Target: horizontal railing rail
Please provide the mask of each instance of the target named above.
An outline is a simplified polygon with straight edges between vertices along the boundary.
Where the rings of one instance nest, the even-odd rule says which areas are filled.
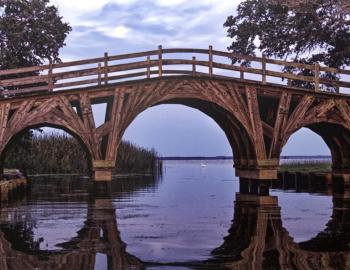
[[[272,83],[287,86],[292,86],[292,80],[311,84],[314,91],[322,91],[325,86],[333,86],[339,94],[341,88],[350,88],[350,80],[346,80],[350,70],[322,66],[318,63],[313,65],[267,58],[265,57],[250,56],[215,50],[210,45],[208,49],[176,48],[165,49],[159,46],[157,50],[152,50],[143,52],[114,55],[109,56],[106,52],[102,57],[58,63],[53,63],[37,66],[5,70],[0,70],[0,96],[5,97],[43,91],[48,92],[78,87],[96,86],[125,81],[157,77],[178,75],[199,76],[246,79],[250,81],[257,81],[263,84]],[[302,75],[282,71],[285,67],[310,70],[312,75]],[[249,67],[232,61],[233,60],[249,61],[255,63]],[[321,75],[327,72],[333,73],[339,79],[328,79]]]

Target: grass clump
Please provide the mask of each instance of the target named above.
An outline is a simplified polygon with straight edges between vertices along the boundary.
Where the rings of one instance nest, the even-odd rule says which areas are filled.
[[[289,161],[284,163],[280,165],[279,171],[284,172],[284,171],[295,172],[329,172],[333,169],[331,167],[332,165],[330,160],[306,160],[304,161]]]
[[[21,138],[10,146],[5,154],[4,168],[12,168],[23,169],[29,174],[51,174],[64,173],[71,174],[75,173],[82,174],[89,174],[91,168],[88,156],[86,151],[76,139],[66,134],[52,133],[54,134],[44,134],[36,132]],[[119,145],[116,168],[115,172],[132,173],[152,173],[156,169],[157,153],[153,150],[148,150],[137,146],[129,142],[123,142]]]

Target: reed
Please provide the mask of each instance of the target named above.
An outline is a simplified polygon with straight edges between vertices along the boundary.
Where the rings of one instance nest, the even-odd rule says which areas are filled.
[[[75,138],[65,134],[59,134],[55,133],[51,134],[46,133],[42,134],[36,132],[27,138],[23,138],[18,142],[13,144],[8,150],[5,156],[4,168],[18,168],[23,169],[29,174],[47,174],[68,173],[89,174],[91,166],[86,152],[81,145]],[[123,141],[120,146],[117,157],[116,172],[131,173],[153,173],[157,166],[157,153],[153,150],[148,150],[128,142]]]
[[[297,172],[329,172],[333,169],[331,169],[332,164],[330,160],[303,160],[301,161],[291,161],[284,163],[280,165],[279,171],[284,172],[282,171]]]

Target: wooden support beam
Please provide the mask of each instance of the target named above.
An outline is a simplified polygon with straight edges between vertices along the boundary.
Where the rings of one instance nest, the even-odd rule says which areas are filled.
[[[288,114],[291,102],[292,94],[287,92],[288,91],[284,91],[281,96],[278,107],[277,111],[276,116],[271,145],[268,157],[271,158],[279,156],[279,153],[281,149],[281,136],[286,124],[288,118]]]
[[[95,122],[93,116],[92,107],[90,99],[86,92],[80,95],[80,106],[82,110],[83,122],[86,129],[89,133],[89,137],[90,149],[92,150],[93,158],[97,159],[101,159],[101,153],[99,140],[97,136],[97,134]]]
[[[301,98],[301,99],[299,103],[292,113],[288,119],[288,120],[283,131],[283,134],[281,135],[282,139],[282,146],[286,143],[290,135],[296,130],[301,127],[302,122],[307,112],[315,99],[315,97],[310,95],[306,95]]]
[[[256,155],[258,159],[266,159],[266,153],[264,140],[263,133],[262,123],[260,115],[260,111],[258,102],[257,97],[257,90],[254,88],[250,87],[246,87],[247,99],[248,109],[252,130],[251,128],[252,135],[254,139],[255,147],[256,151]]]
[[[348,103],[344,100],[336,100],[336,104],[337,108],[341,114],[342,118],[344,119],[344,123],[350,128],[350,109]]]

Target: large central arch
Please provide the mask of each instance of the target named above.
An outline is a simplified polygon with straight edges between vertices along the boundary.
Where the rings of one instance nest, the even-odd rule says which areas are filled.
[[[213,80],[194,80],[170,78],[131,86],[116,90],[113,103],[107,110],[111,116],[116,116],[117,125],[113,134],[109,149],[106,154],[106,158],[115,160],[115,154],[118,150],[118,146],[125,131],[132,121],[142,112],[148,108],[162,104],[179,104],[191,107],[199,110],[213,119],[224,131],[231,145],[234,158],[237,175],[242,175],[242,171],[256,174],[251,178],[264,178],[271,179],[275,177],[272,173],[264,176],[260,175],[259,167],[266,166],[263,161],[266,160],[266,154],[262,126],[259,114],[259,107],[256,89],[250,88],[245,89],[245,94],[241,94],[240,88],[228,83],[220,83]]]

